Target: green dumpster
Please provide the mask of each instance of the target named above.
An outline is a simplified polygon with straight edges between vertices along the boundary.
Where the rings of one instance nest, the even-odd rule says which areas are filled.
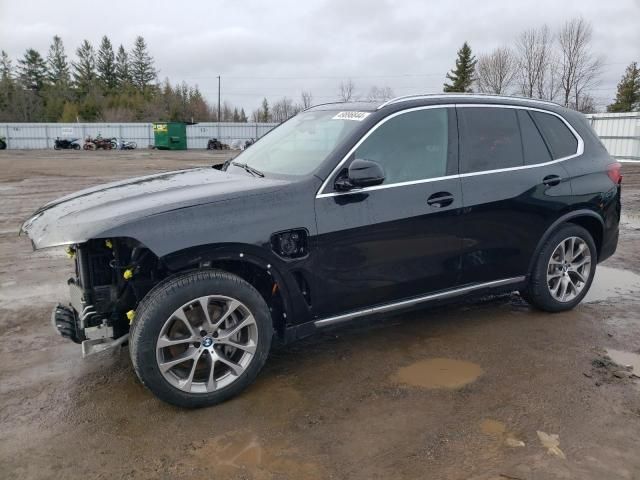
[[[166,150],[183,150],[187,149],[186,123],[180,122],[163,122],[153,124],[155,148]]]

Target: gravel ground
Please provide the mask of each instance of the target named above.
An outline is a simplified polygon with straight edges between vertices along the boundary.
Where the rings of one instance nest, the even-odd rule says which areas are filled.
[[[257,382],[240,397],[217,407],[196,411],[180,410],[157,401],[136,379],[125,348],[82,360],[79,347],[60,338],[48,326],[51,304],[66,295],[65,282],[72,265],[58,249],[32,252],[28,239],[15,236],[20,223],[42,203],[86,186],[130,176],[220,162],[230,155],[207,152],[137,152],[0,151],[0,478],[11,478],[350,479],[425,478],[478,479],[640,479],[640,386],[626,366],[639,360],[640,305],[640,166],[624,165],[624,220],[618,253],[599,268],[589,299],[572,311],[554,315],[532,311],[516,294],[379,318],[328,332],[273,352]]]

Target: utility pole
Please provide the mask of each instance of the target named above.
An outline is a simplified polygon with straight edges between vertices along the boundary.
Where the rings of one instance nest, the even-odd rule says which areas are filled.
[[[219,75],[218,78],[218,116],[217,118],[219,123],[221,120],[221,78]]]
[[[218,78],[218,112],[217,119],[218,123],[217,128],[217,136],[220,142],[220,133],[221,111],[221,79],[220,75],[216,78]]]

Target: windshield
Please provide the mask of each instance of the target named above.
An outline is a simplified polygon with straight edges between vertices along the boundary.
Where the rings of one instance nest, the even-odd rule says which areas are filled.
[[[245,150],[242,154],[235,158],[234,162],[244,164],[261,172],[288,175],[303,175],[308,174],[318,167],[338,144],[343,139],[358,126],[359,122],[352,119],[343,119],[349,115],[343,115],[335,111],[311,111],[301,113],[274,129],[256,143]],[[229,168],[241,168],[232,164]]]

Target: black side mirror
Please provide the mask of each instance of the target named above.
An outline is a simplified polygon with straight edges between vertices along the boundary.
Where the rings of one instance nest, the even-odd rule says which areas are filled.
[[[342,176],[337,179],[335,183],[335,189],[342,191],[346,191],[356,187],[360,188],[378,185],[383,183],[385,179],[384,172],[381,166],[376,162],[363,159],[355,159],[350,165],[348,169],[347,176]]]

